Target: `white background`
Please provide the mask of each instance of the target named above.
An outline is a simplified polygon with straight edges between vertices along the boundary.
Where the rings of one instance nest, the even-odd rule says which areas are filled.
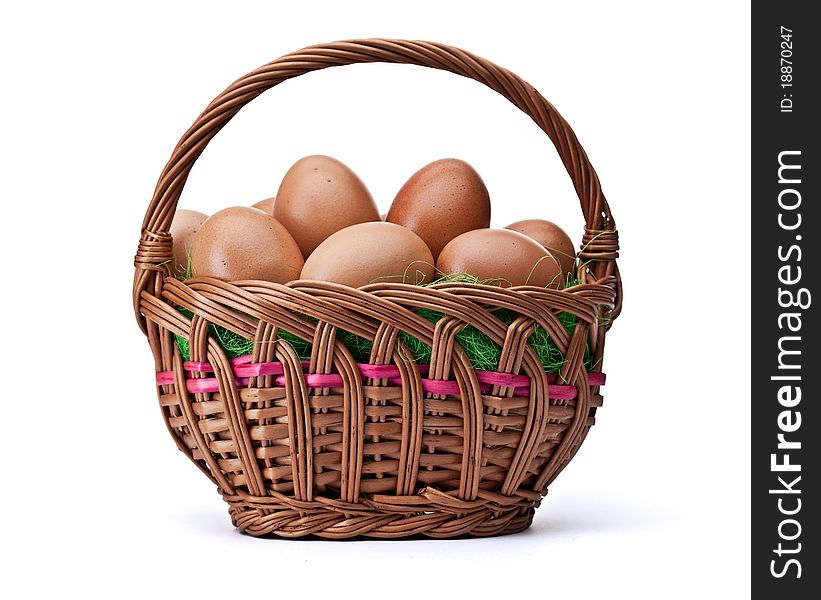
[[[655,2],[417,2],[249,3],[238,2],[138,3],[127,9],[101,3],[27,3],[25,8],[4,8],[0,23],[3,80],[0,184],[3,270],[2,317],[2,529],[4,597],[281,597],[473,597],[676,598],[740,598],[749,595],[749,63],[749,7],[743,2],[692,2],[681,9]],[[518,72],[552,101],[574,127],[600,175],[621,234],[625,308],[607,340],[605,404],[585,445],[548,493],[529,532],[504,538],[461,541],[353,542],[258,540],[235,532],[215,488],[177,451],[161,420],[156,402],[151,355],[131,315],[132,260],[153,186],[176,141],[208,102],[236,77],[289,51],[326,40],[377,36],[435,40],[463,47]],[[473,164],[488,184],[494,203],[494,226],[533,216],[558,221],[579,241],[583,224],[571,184],[547,138],[518,110],[477,83],[428,69],[372,65],[323,71],[284,84],[255,101],[221,132],[194,170],[180,205],[209,212],[273,195],[287,166],[306,153],[325,153],[344,160],[365,180],[383,210],[409,174],[433,159],[455,155]]]

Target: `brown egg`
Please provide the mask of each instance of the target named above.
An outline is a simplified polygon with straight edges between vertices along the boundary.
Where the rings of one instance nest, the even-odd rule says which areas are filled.
[[[257,208],[268,214],[273,215],[273,213],[276,197],[272,197],[260,201],[253,204],[252,207]]]
[[[384,282],[399,283],[421,283],[433,280],[434,261],[430,251],[422,239],[411,231],[395,224],[383,222],[370,222],[350,226],[335,233],[319,245],[306,261],[300,278],[334,282],[354,287],[360,287],[370,283]]]
[[[504,287],[526,285],[557,287],[562,287],[560,264],[539,244],[523,234],[505,229],[479,229],[464,233],[453,240],[442,250],[436,263],[437,270],[441,275],[464,274],[476,277],[482,282]]]
[[[438,256],[447,243],[464,232],[489,226],[491,210],[488,191],[479,175],[469,164],[457,159],[442,159],[429,164],[418,171],[406,182],[397,194],[390,208],[386,220],[403,226],[415,232],[426,242],[434,257]]]
[[[258,209],[247,207],[230,207],[217,212],[204,223],[194,238],[191,249],[191,265],[194,276],[208,276],[230,281],[252,279],[283,283],[297,279],[304,262],[299,247],[284,226],[271,216]]]
[[[554,256],[558,259],[564,273],[575,273],[575,249],[572,241],[565,231],[553,222],[539,219],[529,219],[512,223],[504,228],[510,230],[517,231],[533,239],[544,247]]]
[[[178,209],[175,214],[170,229],[170,233],[173,239],[173,255],[172,274],[182,277],[186,276],[188,264],[188,257],[191,247],[192,241],[194,237],[208,217],[206,214],[196,211],[185,209]]]
[[[330,235],[348,226],[360,223],[380,220],[378,209],[371,195],[360,178],[344,164],[330,157],[317,155],[303,158],[296,162],[285,175],[279,188],[273,214],[291,233],[306,258]]]

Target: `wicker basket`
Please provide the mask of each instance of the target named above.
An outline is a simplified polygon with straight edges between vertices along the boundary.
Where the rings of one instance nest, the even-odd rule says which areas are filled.
[[[600,371],[606,331],[620,310],[621,288],[616,262],[618,247],[615,225],[596,175],[574,133],[552,105],[532,87],[512,73],[465,51],[431,42],[373,39],[340,42],[307,48],[275,60],[236,81],[214,100],[181,138],[161,176],[144,221],[135,264],[134,303],[137,319],[155,356],[159,401],[166,424],[179,449],[219,488],[236,528],[253,535],[395,538],[417,534],[433,537],[484,536],[518,532],[528,527],[546,489],[574,455],[594,421],[604,377]],[[553,142],[575,186],[586,221],[578,274],[581,284],[561,291],[534,287],[502,288],[454,282],[428,287],[377,283],[358,289],[317,281],[295,281],[285,285],[256,281],[225,282],[205,277],[181,282],[169,275],[172,241],[168,232],[186,177],[206,145],[246,103],[284,80],[327,67],[368,62],[406,63],[441,69],[482,82],[528,114]],[[478,328],[502,348],[497,372],[476,371],[454,338],[467,324]],[[566,359],[560,374],[547,374],[527,340],[538,325],[547,331]],[[254,355],[230,361],[207,329],[213,323],[254,340]],[[346,346],[335,339],[337,327],[374,341],[369,364],[357,364]],[[404,349],[397,333],[405,332],[432,346],[431,365],[417,365]],[[276,338],[282,329],[312,343],[311,361],[300,361],[292,347]],[[175,344],[175,333],[190,341],[190,360],[184,363]],[[573,313],[578,321],[571,335],[558,321],[559,312]],[[415,313],[424,307],[446,315],[434,324]],[[516,317],[505,324],[492,312],[503,308]],[[586,372],[584,357],[587,349],[598,372]],[[193,312],[189,320],[177,307]]]

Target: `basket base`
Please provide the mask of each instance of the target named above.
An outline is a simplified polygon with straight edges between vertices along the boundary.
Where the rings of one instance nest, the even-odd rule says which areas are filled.
[[[484,508],[461,514],[443,511],[407,512],[402,513],[383,511],[364,505],[351,505],[345,508],[325,506],[318,502],[303,502],[304,507],[265,506],[236,497],[224,497],[229,504],[229,512],[233,524],[242,532],[253,536],[264,537],[274,536],[288,538],[311,536],[329,539],[347,539],[357,537],[368,537],[386,539],[395,539],[417,536],[439,538],[499,536],[521,532],[531,525],[535,510],[533,506],[511,508],[506,510],[493,510]]]

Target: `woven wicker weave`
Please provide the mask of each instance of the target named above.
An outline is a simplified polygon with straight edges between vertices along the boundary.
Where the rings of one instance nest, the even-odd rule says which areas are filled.
[[[617,232],[597,177],[571,128],[535,89],[510,72],[462,50],[430,42],[373,39],[340,42],[307,48],[280,58],[239,79],[212,102],[180,140],[162,174],[144,220],[135,266],[134,309],[155,357],[161,413],[179,449],[213,481],[230,507],[231,520],[240,530],[255,535],[392,538],[418,534],[435,537],[498,535],[526,529],[546,489],[576,452],[594,421],[603,375],[585,371],[584,353],[589,348],[596,371],[600,370],[606,331],[620,310],[621,288],[617,266]],[[502,288],[454,282],[430,287],[378,283],[357,289],[324,282],[298,281],[285,285],[256,281],[225,282],[204,277],[181,282],[169,275],[172,241],[168,232],[182,188],[193,165],[210,140],[246,103],[284,80],[327,67],[369,62],[407,63],[446,70],[484,83],[528,114],[553,142],[574,184],[586,223],[580,255],[579,285],[561,291],[532,287]],[[454,337],[467,324],[483,332],[503,349],[496,374],[475,371]],[[547,331],[566,359],[560,373],[547,375],[527,339],[538,325]],[[207,331],[212,323],[254,340],[254,356],[231,361]],[[359,365],[334,333],[339,328],[374,341],[369,365]],[[397,337],[402,331],[432,346],[430,367],[417,365]],[[310,362],[301,362],[290,345],[276,339],[283,329],[313,344]],[[174,341],[175,334],[190,340],[190,361],[184,364]],[[577,315],[577,324],[571,335],[558,320],[560,311]],[[415,313],[423,307],[446,315],[434,324]],[[492,312],[502,307],[516,318],[505,324]],[[185,307],[195,315],[189,319],[177,307]]]

